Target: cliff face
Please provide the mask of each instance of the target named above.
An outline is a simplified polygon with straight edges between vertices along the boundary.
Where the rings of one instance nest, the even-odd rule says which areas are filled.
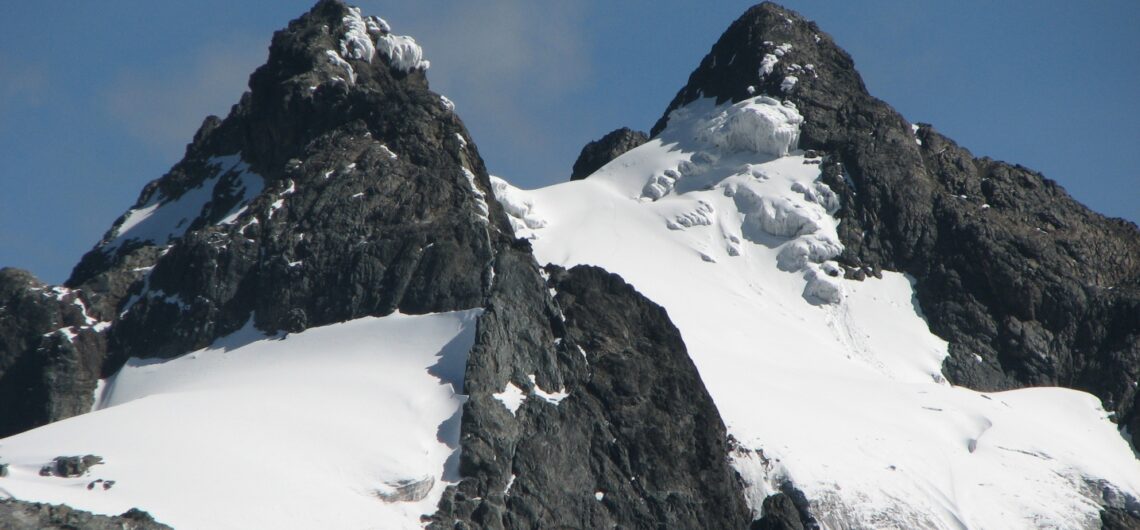
[[[447,100],[428,90],[419,48],[385,48],[385,42],[406,43],[383,22],[337,2],[320,2],[307,14],[274,35],[267,63],[252,74],[248,91],[225,119],[207,117],[181,161],[166,175],[146,185],[137,203],[115,223],[101,242],[82,259],[66,284],[67,297],[85,301],[86,317],[98,323],[96,334],[76,327],[74,388],[54,385],[42,389],[54,399],[90,402],[96,378],[110,376],[128,357],[169,358],[201,347],[242,327],[250,319],[262,332],[293,331],[369,315],[434,312],[479,307],[489,292],[494,248],[510,237],[498,205],[489,198],[490,184],[481,159]],[[87,410],[73,405],[69,414],[31,414],[18,424],[0,421],[0,433],[8,434]],[[43,364],[53,357],[21,342],[5,350],[16,364]],[[44,320],[31,335],[51,331]]]
[[[751,520],[740,479],[728,463],[728,438],[719,414],[666,311],[642,296],[617,276],[595,267],[547,268],[545,286],[528,254],[524,259],[501,259],[503,278],[483,316],[465,376],[465,387],[471,397],[464,407],[462,422],[461,482],[445,494],[432,528],[536,528],[553,524],[584,528],[611,527],[746,528]],[[547,288],[556,293],[552,300],[537,295]]]
[[[1065,386],[1088,391],[1100,397],[1122,424],[1137,427],[1135,379],[1140,372],[1140,320],[1135,315],[1140,303],[1140,231],[1133,223],[1099,216],[1071,198],[1054,182],[1022,166],[974,156],[925,124],[911,125],[891,107],[869,95],[850,57],[813,23],[775,4],[763,3],[749,10],[719,39],[653,129],[654,136],[663,130],[672,111],[700,98],[715,98],[718,103],[767,94],[792,102],[804,117],[799,146],[825,153],[824,180],[841,198],[839,234],[845,249],[839,259],[849,277],[861,278],[882,269],[902,271],[916,278],[919,303],[933,331],[950,343],[950,356],[944,363],[944,374],[954,383],[983,391],[1031,386]]]

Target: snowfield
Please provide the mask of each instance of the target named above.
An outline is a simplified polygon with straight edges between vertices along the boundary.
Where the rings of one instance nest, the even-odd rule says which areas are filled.
[[[316,528],[420,528],[420,515],[433,513],[445,486],[457,480],[462,382],[467,355],[474,341],[475,321],[481,310],[417,316],[395,314],[382,318],[365,318],[277,337],[266,337],[249,326],[207,348],[166,361],[132,359],[121,371],[101,384],[95,411],[0,440],[0,460],[10,464],[10,476],[0,480],[0,496],[68,505],[101,514],[119,514],[135,506],[147,510],[158,520],[179,529]],[[106,461],[79,478],[41,477],[38,470],[56,456],[98,454]],[[114,480],[113,488],[86,487],[96,479]]]
[[[1101,505],[1132,503],[1140,491],[1140,463],[1093,396],[1068,389],[1040,388],[986,394],[948,385],[939,370],[948,345],[930,332],[917,307],[910,278],[892,272],[862,282],[843,279],[838,265],[830,260],[841,252],[833,213],[839,206],[835,195],[819,179],[819,164],[794,150],[801,118],[792,106],[761,96],[732,105],[715,106],[711,100],[698,101],[673,113],[662,135],[619,157],[588,178],[530,191],[497,184],[495,192],[533,245],[540,263],[599,265],[618,274],[668,310],[739,448],[732,458],[747,483],[750,506],[758,514],[763,500],[787,480],[805,492],[824,528],[938,528],[942,529],[1099,528]]]

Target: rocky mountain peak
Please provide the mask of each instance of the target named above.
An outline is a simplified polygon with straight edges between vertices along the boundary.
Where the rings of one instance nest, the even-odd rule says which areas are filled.
[[[77,265],[66,284],[85,304],[98,328],[78,330],[80,340],[68,341],[61,361],[80,368],[84,388],[116,370],[129,357],[170,357],[201,347],[250,323],[264,332],[292,331],[369,315],[447,311],[481,306],[491,286],[494,248],[513,237],[501,207],[491,199],[490,180],[476,148],[449,100],[429,90],[424,71],[429,65],[413,38],[393,33],[388,23],[335,0],[324,1],[274,35],[266,64],[251,74],[249,89],[225,118],[207,117],[183,157],[167,174],[145,186],[136,202]],[[81,388],[69,410],[83,410],[91,392]],[[11,357],[32,356],[43,345],[29,344]],[[38,417],[31,424],[67,417],[70,412]],[[52,332],[46,319],[39,334]]]
[[[771,2],[764,2],[749,9],[724,32],[691,75],[686,85],[680,90],[651,131],[654,137],[663,130],[671,112],[700,98],[715,98],[717,103],[736,102],[759,95],[805,103],[840,102],[854,93],[865,93],[865,88],[850,56],[813,22],[792,11]],[[811,134],[805,130],[805,136],[810,138]]]
[[[766,2],[747,10],[717,41],[651,131],[660,135],[673,112],[701,98],[714,98],[718,104],[764,95],[792,104],[803,117],[798,147],[823,152],[822,181],[840,197],[839,236],[844,248],[838,259],[848,277],[861,279],[882,269],[903,271],[917,279],[917,298],[933,331],[951,344],[943,372],[953,383],[987,391],[1035,385],[1067,385],[1094,393],[1132,430],[1140,426],[1140,396],[1132,383],[1140,369],[1140,320],[1123,317],[1140,304],[1136,281],[1140,276],[1140,230],[1131,222],[1103,217],[1075,201],[1057,183],[1028,168],[974,155],[926,124],[911,124],[890,106],[868,94],[851,58],[814,24],[791,10]]]

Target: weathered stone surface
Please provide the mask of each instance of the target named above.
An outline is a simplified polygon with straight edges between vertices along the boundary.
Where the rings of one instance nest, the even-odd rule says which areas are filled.
[[[463,481],[446,492],[432,527],[509,528],[565,527],[588,528],[745,528],[751,522],[738,477],[727,463],[727,436],[717,412],[664,309],[647,300],[617,276],[597,268],[580,266],[568,271],[549,265],[550,285],[558,294],[551,302],[531,258],[521,252],[496,264],[496,290],[481,321],[467,370],[465,391],[471,396],[464,408],[460,470]],[[512,383],[529,395],[513,415],[495,396]]]
[[[1109,507],[1104,510],[1101,514],[1102,530],[1140,530],[1140,513],[1121,508]]]
[[[571,180],[579,180],[585,178],[622,154],[647,142],[649,137],[642,132],[623,127],[612,131],[599,139],[588,143],[581,151],[572,168]]]
[[[81,291],[45,285],[26,271],[7,268],[0,270],[0,404],[0,438],[49,422],[90,411],[92,394],[100,373],[100,366],[106,350],[106,340],[86,308],[87,294]]]
[[[290,331],[399,310],[411,314],[481,307],[490,289],[494,234],[511,230],[492,194],[485,167],[463,124],[439,95],[429,91],[423,69],[398,69],[379,51],[374,59],[342,58],[354,74],[332,59],[352,11],[339,0],[322,0],[308,13],[274,35],[267,63],[250,76],[250,89],[225,119],[207,118],[180,162],[166,175],[146,186],[134,208],[173,203],[190,194],[213,189],[209,199],[171,240],[117,240],[128,215],[118,220],[100,243],[82,259],[67,282],[69,297],[83,299],[94,319],[110,323],[90,332],[76,328],[77,338],[69,341],[53,331],[76,323],[68,312],[72,298],[43,302],[30,290],[46,288],[18,271],[7,271],[0,279],[0,397],[9,396],[0,414],[0,435],[10,434],[89,410],[95,381],[116,371],[128,357],[172,357],[205,346],[251,322],[265,332]],[[265,187],[252,191],[241,211],[243,172],[220,166],[219,157],[239,158]]]
[[[826,183],[841,196],[839,235],[846,249],[841,258],[850,278],[859,279],[884,268],[904,272],[916,277],[918,299],[932,330],[951,344],[943,371],[952,382],[985,391],[1036,385],[1059,385],[1085,390],[1099,396],[1122,423],[1140,429],[1135,382],[1140,374],[1140,231],[1134,224],[1096,214],[1069,197],[1059,185],[1026,168],[974,156],[925,124],[914,130],[900,114],[868,94],[849,56],[813,23],[779,6],[766,2],[749,10],[721,37],[670,106],[669,111],[703,96],[732,102],[763,93],[787,99],[806,117],[799,147],[829,153],[823,167]],[[766,76],[759,73],[767,55],[777,59]],[[781,88],[788,75],[799,79],[789,91]],[[652,131],[658,134],[668,120],[668,110]]]
[[[74,509],[67,506],[25,502],[12,499],[0,499],[0,527],[6,530],[170,530],[170,527],[154,520],[147,512],[136,509],[132,509],[118,516],[105,516]]]
[[[68,478],[78,477],[84,475],[88,469],[95,465],[102,464],[104,460],[100,457],[95,455],[85,455],[83,456],[62,456],[54,458],[52,462],[43,467],[40,474],[46,476],[54,476]]]
[[[804,530],[804,525],[796,508],[790,497],[782,493],[778,493],[765,499],[762,506],[763,516],[751,525],[751,530]]]

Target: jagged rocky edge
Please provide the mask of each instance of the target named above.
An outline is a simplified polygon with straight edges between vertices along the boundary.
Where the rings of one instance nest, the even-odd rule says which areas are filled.
[[[660,134],[673,111],[701,98],[735,103],[762,93],[790,101],[805,116],[799,146],[830,154],[823,164],[824,180],[842,199],[839,236],[845,248],[839,259],[850,276],[886,267],[918,278],[919,297],[934,332],[952,343],[945,370],[954,382],[986,391],[1046,384],[1070,386],[1095,393],[1125,421],[1136,393],[1121,381],[1098,389],[1095,381],[1115,370],[1134,380],[1136,356],[1140,356],[1140,322],[1122,316],[1136,305],[1140,280],[1140,232],[1132,222],[1101,217],[1070,198],[1057,184],[1026,168],[973,156],[925,124],[912,125],[890,107],[869,95],[849,56],[811,21],[767,1],[749,10],[725,32],[654,127],[653,134]],[[1074,330],[1075,323],[1060,323],[1065,312],[1115,328]],[[1086,373],[1065,373],[1066,358],[1078,358]],[[1006,268],[989,263],[1003,253],[1013,258]],[[1045,286],[1060,293],[1057,300],[1045,300]],[[961,255],[970,244],[978,247],[967,260]],[[1048,345],[1057,336],[1075,344]],[[976,329],[955,329],[955,319]],[[1047,301],[1065,308],[1050,310]],[[982,281],[987,274],[1002,280]]]

